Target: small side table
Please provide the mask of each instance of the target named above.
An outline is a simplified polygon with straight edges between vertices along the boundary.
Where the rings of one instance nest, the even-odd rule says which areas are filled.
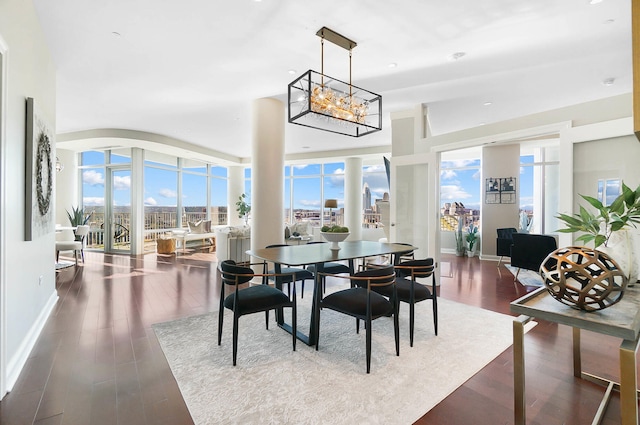
[[[513,321],[514,384],[514,409],[516,425],[526,425],[525,400],[524,333],[524,325],[533,318],[537,318],[573,327],[573,360],[574,376],[600,384],[607,388],[593,423],[600,423],[613,390],[620,391],[621,425],[638,425],[637,384],[637,366],[636,357],[640,336],[640,288],[626,288],[624,296],[618,303],[607,308],[593,312],[580,311],[557,301],[542,287],[510,303],[510,311],[521,315]],[[621,382],[617,383],[582,371],[580,345],[581,329],[621,338],[622,342],[619,349],[619,362]]]

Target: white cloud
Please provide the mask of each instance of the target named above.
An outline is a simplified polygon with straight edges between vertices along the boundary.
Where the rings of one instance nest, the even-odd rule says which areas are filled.
[[[473,196],[467,192],[462,188],[456,185],[441,185],[441,200],[446,201],[459,201],[463,199],[468,199]]]
[[[298,203],[301,205],[305,207],[312,208],[319,208],[320,206],[320,201],[318,200],[302,200]]]
[[[104,186],[104,178],[103,174],[95,170],[85,170],[82,175],[83,179],[83,183],[93,186],[100,186],[98,185]]]
[[[144,200],[144,204],[149,206],[153,206],[157,205],[157,201],[152,197],[149,197]]]
[[[131,186],[131,177],[129,176],[114,176],[113,184],[114,186],[114,190],[129,190]]]
[[[452,170],[442,170],[441,173],[441,179],[444,180],[448,180],[453,179],[457,177],[456,171]]]
[[[371,165],[373,166],[368,166],[363,169],[363,173],[376,172],[386,172],[384,165]]]
[[[177,194],[176,191],[170,189],[164,188],[166,189],[162,189],[159,191],[159,195],[164,198],[177,198]]]
[[[86,206],[104,206],[104,197],[84,197],[83,200],[83,205]]]

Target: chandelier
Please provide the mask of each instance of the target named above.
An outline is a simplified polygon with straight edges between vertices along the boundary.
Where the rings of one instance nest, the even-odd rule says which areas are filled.
[[[378,131],[382,129],[382,99],[380,95],[353,85],[351,81],[351,66],[352,50],[357,44],[353,41],[323,26],[316,34],[321,38],[321,73],[309,70],[288,85],[288,121],[291,123],[355,137],[360,137]],[[349,83],[342,81],[324,74],[324,43],[325,39],[336,45],[349,51]]]

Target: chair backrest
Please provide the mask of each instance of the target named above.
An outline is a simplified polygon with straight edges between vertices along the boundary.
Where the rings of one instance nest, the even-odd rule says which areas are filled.
[[[389,265],[389,266],[377,268],[371,268],[361,272],[356,273],[351,276],[352,282],[354,285],[366,288],[368,286],[386,286],[395,283],[395,271],[393,266]]]
[[[241,284],[246,283],[252,280],[254,276],[254,271],[249,267],[240,266],[236,264],[234,260],[226,260],[220,263],[220,269],[223,283],[229,285],[237,285]]]
[[[410,275],[415,278],[420,277],[428,277],[432,275],[434,271],[435,267],[433,258],[428,258],[424,259],[414,260],[405,261],[395,266],[396,271],[401,275]]]
[[[537,271],[544,260],[549,254],[557,249],[557,242],[555,237],[548,235],[517,233],[513,234],[513,244],[511,250],[511,266]]]
[[[57,231],[55,236],[55,240],[61,242],[68,242],[75,241],[75,237],[74,233],[72,229],[68,228],[69,229],[64,229],[60,231]]]
[[[512,239],[512,234],[517,233],[517,229],[515,228],[498,228],[497,231],[497,237],[501,239]]]
[[[90,227],[89,225],[79,225],[76,230],[75,233],[76,236],[80,236],[83,238],[89,233]]]

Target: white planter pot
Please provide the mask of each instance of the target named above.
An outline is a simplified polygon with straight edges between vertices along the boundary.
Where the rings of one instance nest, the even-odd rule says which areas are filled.
[[[637,282],[640,272],[639,257],[640,243],[639,236],[637,231],[624,229],[613,233],[609,239],[607,246],[601,246],[597,249],[604,252],[613,258],[618,264],[623,273],[628,277],[630,286]]]

